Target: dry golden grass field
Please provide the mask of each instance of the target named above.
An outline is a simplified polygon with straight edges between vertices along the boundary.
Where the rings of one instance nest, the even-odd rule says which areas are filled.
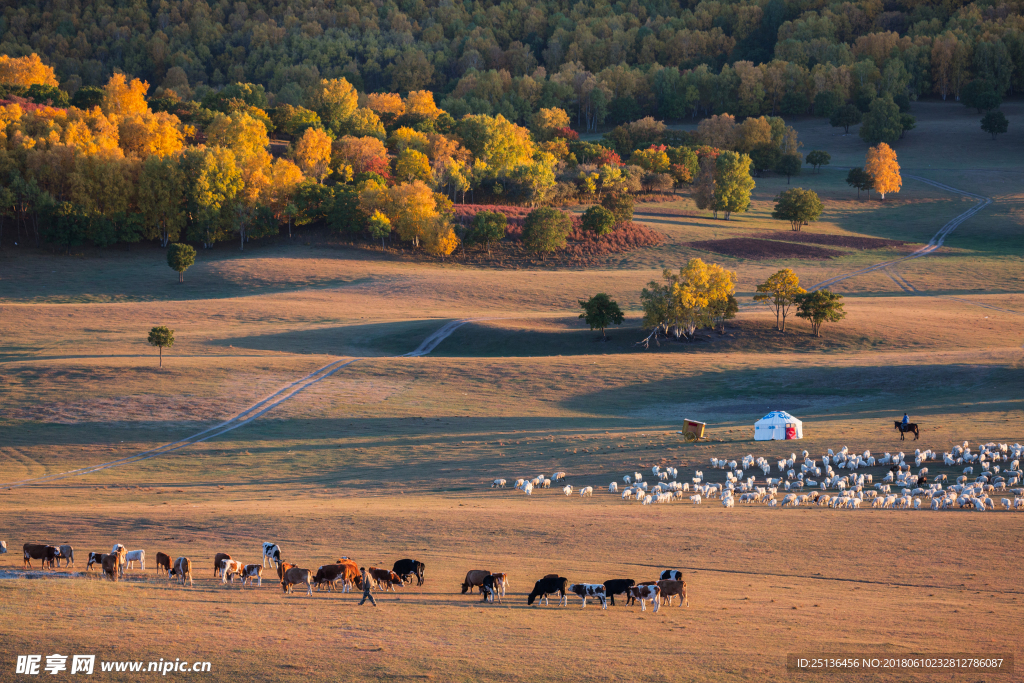
[[[684,482],[701,469],[709,481],[725,481],[708,458],[785,457],[805,449],[818,459],[830,448],[887,453],[1024,440],[1024,177],[1020,102],[1005,104],[1011,131],[994,143],[978,129],[978,117],[958,104],[918,103],[918,127],[896,146],[904,172],[904,190],[884,202],[855,196],[837,167],[794,177],[790,185],[817,190],[827,210],[806,232],[903,240],[902,248],[854,251],[826,261],[751,261],[698,251],[691,241],[760,236],[786,228],[769,217],[785,178],[759,178],[751,211],[726,223],[696,210],[691,201],[638,205],[637,220],[666,233],[666,243],[579,268],[492,269],[425,262],[322,241],[256,244],[241,254],[229,243],[202,253],[181,286],[156,246],[73,254],[0,251],[0,535],[11,551],[0,557],[0,681],[31,679],[14,674],[18,654],[95,654],[98,660],[208,660],[210,674],[168,674],[193,680],[678,681],[1007,681],[1024,679],[1024,511],[788,509],[682,502],[644,507],[607,492],[608,483],[655,465],[677,466]],[[707,332],[696,342],[640,349],[639,290],[665,267],[678,268],[694,255],[726,265],[738,274],[741,310],[724,335]],[[247,589],[212,578],[215,552],[258,563],[263,540],[280,543],[285,560],[313,570],[345,554],[366,566],[387,566],[406,556],[426,562],[426,583],[378,596],[379,608],[357,607],[359,594],[285,594],[273,580]],[[592,584],[615,578],[653,579],[665,567],[684,571],[690,607],[635,607],[525,606],[533,581],[550,572]],[[849,316],[814,339],[801,319],[779,334],[768,311],[750,303],[756,284],[780,267],[791,267],[810,285],[888,261],[894,265],[837,282]],[[875,655],[952,654],[1017,657],[1013,673],[906,670],[810,674],[786,670],[787,654]],[[816,119],[796,123],[807,151],[824,148],[838,168],[862,164],[866,145]],[[146,550],[148,566],[115,584],[85,570],[88,551],[108,551],[115,542]],[[77,566],[56,578],[21,572],[24,542],[71,543]],[[577,300],[607,291],[629,311],[605,344],[578,319]],[[512,587],[501,605],[483,604],[458,590],[469,568],[508,572]],[[779,407],[805,421],[802,442],[753,442],[753,421]],[[992,199],[927,256],[901,261],[978,201],[911,178],[911,174]],[[566,470],[570,485],[595,487],[593,498],[567,497],[556,486],[524,497],[513,480]],[[193,560],[195,586],[182,588],[153,569],[157,551]],[[285,399],[257,418],[205,440],[189,439],[273,395]],[[176,330],[161,369],[145,335],[156,324]],[[687,445],[677,433],[684,417],[708,422],[710,441]],[[404,356],[452,320],[469,320],[424,356]],[[922,426],[921,441],[901,443],[891,424],[906,411]],[[331,362],[354,360],[307,387],[292,384]],[[98,467],[184,439],[185,446],[107,468]],[[100,680],[138,680],[156,676],[96,672]],[[488,488],[499,477],[510,481],[505,491]]]

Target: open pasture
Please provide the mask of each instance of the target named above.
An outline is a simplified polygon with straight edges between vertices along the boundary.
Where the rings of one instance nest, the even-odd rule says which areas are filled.
[[[608,483],[657,465],[679,468],[679,481],[726,479],[710,458],[764,457],[771,463],[806,449],[815,459],[847,445],[852,452],[949,451],[956,443],[1024,443],[1024,346],[1020,172],[1011,133],[991,146],[961,105],[914,104],[919,125],[897,149],[905,170],[994,200],[957,228],[937,252],[838,282],[849,315],[814,339],[804,321],[791,318],[785,335],[774,330],[774,316],[749,301],[758,283],[781,267],[793,267],[807,285],[907,256],[976,201],[908,178],[895,198],[857,200],[838,167],[794,177],[791,184],[818,190],[826,206],[822,221],[805,228],[806,244],[841,250],[836,258],[748,260],[693,249],[692,241],[741,238],[791,240],[768,215],[785,178],[759,178],[750,212],[725,223],[695,210],[691,200],[637,205],[637,220],[667,235],[663,245],[609,257],[592,268],[506,269],[418,262],[323,239],[203,251],[180,287],[155,246],[60,256],[0,251],[0,536],[10,550],[0,557],[0,659],[26,653],[93,652],[102,660],[209,660],[217,680],[403,680],[813,681],[837,679],[786,671],[786,654],[958,653],[1020,655],[1024,602],[1019,578],[1024,512],[998,509],[994,511],[723,507],[719,499],[644,506],[608,492]],[[639,293],[646,283],[696,255],[737,270],[740,313],[723,335],[703,330],[696,341],[641,348]],[[426,562],[426,584],[377,595],[379,608],[355,607],[360,594],[284,594],[268,569],[262,589],[223,584],[212,576],[215,552],[255,564],[264,541],[280,543],[285,561],[313,570],[342,556],[380,568],[406,557]],[[643,581],[670,567],[684,572],[690,607],[608,607],[526,607],[532,582],[551,572],[585,584],[623,577]],[[116,542],[146,550],[148,567],[115,584],[97,575],[32,580],[22,575],[21,545],[71,542],[80,574],[90,551],[107,551]],[[14,488],[12,484],[112,462],[204,432],[334,361],[351,361],[257,418],[219,436],[126,465]],[[818,121],[796,122],[805,149],[828,149],[835,167],[862,163],[863,143]],[[600,290],[619,300],[627,319],[604,343],[578,319],[578,301]],[[752,442],[753,421],[779,407],[805,421],[801,442]],[[468,569],[508,572],[512,588],[499,606],[459,592]],[[1016,674],[858,671],[840,680],[1019,680]],[[515,480],[564,470],[573,489],[594,486],[593,497],[565,496],[557,484],[527,496],[511,489]],[[183,588],[152,569],[157,551],[192,558],[195,587]],[[153,324],[172,327],[177,339],[160,370],[144,335]],[[707,421],[711,440],[687,445],[677,433],[684,417]],[[446,323],[467,321],[423,357],[405,357]],[[921,427],[921,440],[900,442],[891,424],[906,411]],[[843,246],[865,238],[903,241],[874,250]],[[954,480],[964,469],[939,463],[928,468]],[[506,478],[508,489],[489,489],[494,478]],[[887,467],[864,469],[880,482]]]

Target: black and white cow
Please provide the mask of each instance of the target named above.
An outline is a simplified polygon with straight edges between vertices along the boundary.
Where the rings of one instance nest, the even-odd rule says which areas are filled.
[[[277,544],[265,542],[263,544],[263,566],[266,567],[267,560],[270,560],[272,568],[281,564],[281,549]]]
[[[499,594],[500,585],[504,575],[500,574],[491,574],[485,577],[480,587],[482,596],[482,601],[487,602],[488,600],[493,603],[496,597],[499,604],[501,604],[501,597]]]
[[[640,600],[642,612],[646,610],[646,601],[653,601],[654,605],[654,613],[658,611],[660,603],[660,588],[658,585],[644,584],[630,588],[629,596],[633,601]]]
[[[599,600],[603,609],[607,609],[606,594],[606,587],[602,584],[573,584],[569,586],[569,590],[573,592],[582,598],[582,608],[585,608],[588,596]]]
[[[663,570],[659,576],[659,580],[682,580],[683,576],[682,572],[678,570]]]
[[[635,585],[634,579],[615,579],[604,582],[606,595],[610,600],[612,606],[615,606],[614,597],[617,594],[626,594],[628,599],[629,590]]]

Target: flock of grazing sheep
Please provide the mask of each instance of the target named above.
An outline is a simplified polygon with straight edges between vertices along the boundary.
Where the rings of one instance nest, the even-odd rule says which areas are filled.
[[[966,508],[978,511],[995,510],[996,504],[990,493],[1005,492],[1014,498],[1002,497],[999,505],[1006,510],[1024,510],[1024,488],[1020,488],[1024,475],[1019,468],[1024,446],[990,443],[981,445],[973,453],[967,441],[942,454],[929,450],[916,450],[912,458],[901,452],[876,458],[869,450],[858,456],[845,446],[816,460],[805,450],[800,457],[795,454],[777,461],[778,477],[772,478],[772,465],[766,458],[747,455],[741,461],[710,458],[710,468],[725,470],[725,482],[705,483],[703,471],[696,471],[690,482],[679,482],[677,468],[653,466],[650,471],[657,482],[649,486],[639,471],[622,477],[621,500],[637,500],[644,505],[670,502],[686,498],[696,506],[709,499],[719,499],[724,507],[731,508],[737,504],[762,504],[772,507],[796,507],[804,504],[858,510],[861,506],[885,509],[921,509],[922,500],[929,499],[931,510]],[[514,488],[526,494],[564,482],[567,473],[560,471],[549,476],[515,480]],[[953,484],[945,473],[935,473],[929,478],[929,462],[936,468],[941,460],[943,467],[963,468]],[[567,483],[561,490],[568,497],[576,490],[581,497],[592,497],[594,486],[575,488]],[[889,472],[876,483],[873,474],[856,472],[860,469],[886,467]],[[606,487],[610,494],[620,494],[620,483],[614,480]],[[491,488],[506,488],[507,479],[493,479]],[[761,482],[751,470],[761,470]],[[849,470],[845,475],[836,471]]]

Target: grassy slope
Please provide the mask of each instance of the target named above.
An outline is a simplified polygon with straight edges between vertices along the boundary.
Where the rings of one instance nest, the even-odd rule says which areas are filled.
[[[809,650],[943,651],[966,641],[987,652],[1020,641],[1021,595],[1006,583],[1020,552],[1020,515],[873,511],[722,509],[716,504],[640,508],[600,492],[587,502],[547,490],[528,500],[512,492],[484,491],[488,481],[566,469],[573,484],[601,487],[623,474],[661,462],[679,465],[686,480],[713,457],[788,456],[793,445],[750,442],[750,423],[772,407],[786,406],[806,421],[804,447],[816,455],[845,444],[854,449],[947,448],[953,441],[1022,441],[1021,268],[1019,169],[1010,136],[989,147],[983,137],[961,151],[928,140],[965,140],[977,123],[958,105],[918,105],[919,128],[896,147],[905,168],[997,199],[987,211],[958,228],[941,254],[899,265],[901,275],[931,297],[906,294],[884,272],[845,281],[849,318],[812,340],[801,320],[783,337],[763,310],[746,307],[726,336],[636,350],[638,291],[662,269],[698,254],[686,242],[779,230],[766,216],[785,179],[759,179],[751,213],[728,223],[698,215],[689,202],[642,207],[669,242],[586,270],[514,272],[377,259],[372,253],[299,244],[256,247],[241,255],[228,245],[204,254],[179,288],[155,248],[72,257],[0,253],[0,482],[112,460],[201,430],[340,355],[364,358],[240,430],[168,456],[35,489],[0,490],[10,554],[0,557],[0,569],[20,567],[17,550],[25,540],[73,541],[81,556],[115,542],[193,557],[202,579],[193,592],[170,588],[155,578],[115,585],[94,581],[2,581],[1,658],[46,644],[48,651],[95,651],[103,657],[211,659],[216,671],[256,679],[323,679],[342,669],[365,681],[424,676],[445,680],[556,680],[634,677],[644,680],[782,680],[784,653]],[[415,555],[429,564],[427,585],[384,600],[380,613],[355,609],[351,596],[281,597],[274,584],[246,594],[212,583],[208,563],[220,549],[254,562],[262,540],[281,541],[287,557],[312,568],[345,553],[369,564]],[[910,180],[895,201],[855,201],[837,169],[793,178],[826,198],[826,214],[814,231],[898,238],[919,243],[971,203]],[[692,591],[690,610],[525,610],[522,593],[536,577],[551,570],[587,582],[628,575],[642,580],[662,566],[685,567]],[[779,266],[792,265],[809,283],[906,252],[856,252],[827,263],[721,261],[738,271],[741,295]],[[603,344],[575,318],[576,299],[605,290],[632,310],[626,325]],[[481,607],[455,594],[462,572],[475,566],[509,570],[515,594],[507,607]],[[796,122],[807,149],[826,148],[837,166],[859,163],[864,147],[857,137],[834,139],[827,124]],[[464,326],[427,358],[384,358],[407,352],[449,318],[490,318]],[[158,371],[144,331],[156,323],[176,328],[178,341]],[[899,444],[888,423],[905,409],[924,426],[922,442]],[[682,417],[708,420],[713,441],[681,445],[675,432]],[[57,611],[72,628],[38,630]],[[1001,632],[978,637],[978,619]],[[963,168],[937,167],[953,157]]]

